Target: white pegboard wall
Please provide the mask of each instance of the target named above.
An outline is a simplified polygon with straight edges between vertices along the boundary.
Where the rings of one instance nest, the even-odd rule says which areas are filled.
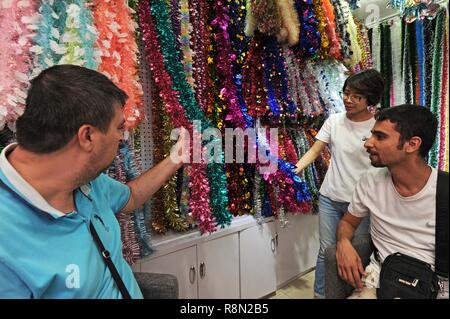
[[[140,80],[142,85],[143,93],[143,97],[142,97],[145,115],[144,119],[141,123],[140,127],[141,131],[141,152],[142,170],[143,172],[152,167],[153,167],[153,145],[152,122],[152,107],[151,84],[151,72],[147,61],[145,58],[144,45],[143,47],[142,41],[139,41],[139,49],[140,55],[139,72]]]

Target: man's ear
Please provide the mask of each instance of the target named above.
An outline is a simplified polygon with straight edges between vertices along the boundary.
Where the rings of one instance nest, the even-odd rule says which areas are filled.
[[[420,147],[422,143],[422,139],[421,138],[417,136],[413,136],[406,144],[406,152],[409,153],[419,152]]]
[[[86,124],[81,126],[78,130],[77,135],[79,144],[81,148],[89,152],[92,151],[93,147],[94,147],[93,142],[95,137],[96,129],[96,128],[91,125]]]

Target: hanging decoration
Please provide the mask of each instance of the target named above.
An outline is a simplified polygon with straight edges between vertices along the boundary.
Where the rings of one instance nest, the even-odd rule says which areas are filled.
[[[335,0],[266,0],[209,1],[205,0],[99,1],[72,0],[62,1],[44,0],[38,3],[31,1],[0,1],[13,4],[16,16],[1,14],[10,20],[22,15],[32,18],[20,20],[23,30],[29,31],[28,42],[19,44],[31,55],[23,55],[25,63],[23,82],[48,67],[63,63],[71,63],[99,70],[126,92],[129,98],[124,108],[124,116],[132,137],[122,144],[114,164],[109,170],[110,175],[124,183],[140,175],[139,151],[143,148],[143,130],[139,126],[145,115],[140,81],[145,82],[146,100],[150,98],[153,109],[147,108],[149,119],[153,124],[152,139],[155,163],[167,156],[172,142],[169,137],[172,128],[184,126],[192,136],[198,136],[210,128],[219,128],[223,134],[226,128],[241,129],[278,128],[277,150],[267,129],[265,136],[258,136],[255,147],[269,150],[270,163],[277,163],[276,171],[262,173],[262,163],[223,163],[223,153],[214,154],[219,162],[208,162],[204,158],[184,167],[147,203],[131,215],[118,215],[124,242],[124,256],[131,264],[137,257],[152,253],[150,231],[163,234],[169,230],[184,231],[195,225],[203,235],[230,224],[232,215],[254,214],[260,223],[265,216],[278,216],[283,227],[287,222],[289,213],[308,213],[317,201],[317,190],[326,170],[329,155],[320,158],[305,174],[305,180],[294,174],[294,164],[313,143],[315,134],[327,115],[344,110],[339,94],[347,70],[355,71],[369,67],[368,41],[363,29],[352,18],[347,5]],[[13,122],[19,113],[0,104],[0,124]],[[154,83],[138,78],[137,65],[140,58],[143,67],[149,67],[149,73],[141,72],[141,76],[150,75]],[[201,148],[204,153],[211,152],[210,143],[220,143],[218,136],[203,141]],[[19,4],[34,4],[35,8],[27,13]],[[23,103],[23,96],[14,91],[16,101]],[[139,57],[135,37],[143,48]],[[137,19],[141,26],[137,29],[133,19]],[[195,121],[201,121],[201,126],[196,128]],[[137,16],[131,7],[139,11]]]
[[[379,66],[384,77],[389,85],[389,90],[383,98],[383,106],[406,104],[418,104],[431,109],[438,122],[438,131],[435,142],[428,155],[428,164],[434,167],[448,170],[448,139],[447,135],[448,121],[448,51],[448,28],[447,24],[448,18],[448,11],[440,5],[433,15],[428,15],[426,19],[412,19],[404,18],[402,22],[399,17],[382,24],[372,30],[372,44],[374,64]],[[378,34],[380,34],[380,39],[378,42]]]
[[[135,27],[132,18],[132,9],[126,5],[124,1],[113,1],[95,0],[92,7],[95,24],[98,34],[98,39],[95,45],[101,49],[102,57],[101,63],[98,67],[98,71],[102,72],[127,94],[128,98],[123,108],[126,128],[131,129],[137,127],[144,115],[142,101],[142,88],[138,78],[137,69],[137,45],[135,39]]]
[[[14,131],[14,122],[24,112],[26,93],[30,79],[29,74],[32,62],[32,57],[30,49],[33,44],[32,40],[35,35],[35,31],[39,22],[40,16],[37,12],[38,1],[31,0],[29,1],[0,1],[0,75],[0,132],[7,123],[10,129]]]
[[[416,19],[420,20],[428,17],[432,17],[436,14],[440,7],[438,4],[434,3],[434,0],[389,0],[387,7],[397,9],[400,11],[400,16],[408,22],[412,22],[416,20]]]

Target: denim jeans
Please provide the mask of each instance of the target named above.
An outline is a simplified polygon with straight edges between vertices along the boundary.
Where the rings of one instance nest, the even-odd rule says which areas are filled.
[[[325,298],[325,268],[324,257],[325,249],[329,246],[336,244],[336,232],[338,223],[347,210],[349,203],[336,202],[323,195],[320,195],[319,200],[319,229],[320,245],[315,272],[314,295],[317,298]],[[368,233],[370,221],[369,217],[365,217],[354,234],[363,234]]]

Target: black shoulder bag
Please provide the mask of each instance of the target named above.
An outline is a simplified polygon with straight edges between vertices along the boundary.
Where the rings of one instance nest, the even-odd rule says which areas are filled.
[[[449,217],[449,203],[448,199],[449,183],[449,174],[445,172],[439,171],[438,176],[436,199],[436,213],[435,272],[432,271],[431,265],[420,260],[397,252],[386,257],[381,268],[379,286],[377,290],[377,298],[382,299],[435,299],[439,291],[439,276],[443,277],[448,279],[449,265]]]
[[[89,228],[97,246],[107,266],[111,273],[114,280],[118,287],[118,288],[122,295],[123,299],[132,299],[123,281],[114,264],[111,259],[109,251],[105,248],[98,235],[92,222],[90,222]]]

